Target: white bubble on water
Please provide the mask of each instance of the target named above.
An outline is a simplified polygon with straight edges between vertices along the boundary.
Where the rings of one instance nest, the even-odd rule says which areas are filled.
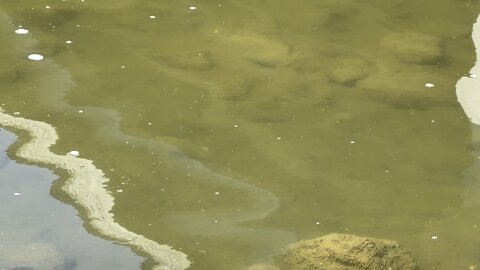
[[[195,10],[198,8],[194,6],[190,6],[189,9],[191,10]]]
[[[66,154],[73,157],[78,157],[80,155],[79,151],[73,150],[69,152]]]
[[[431,88],[435,86],[433,83],[426,83],[425,85],[426,87]]]
[[[24,35],[29,33],[29,30],[23,28],[19,28],[14,31],[15,34]]]
[[[40,61],[44,59],[44,56],[39,54],[30,54],[26,57],[30,60],[35,61]]]

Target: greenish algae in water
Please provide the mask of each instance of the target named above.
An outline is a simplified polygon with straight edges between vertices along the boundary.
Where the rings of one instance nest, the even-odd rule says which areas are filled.
[[[476,194],[469,191],[471,178],[463,175],[475,158],[470,125],[456,101],[455,83],[472,66],[475,58],[470,29],[479,12],[478,2],[468,1],[304,1],[297,3],[283,1],[197,2],[155,1],[50,2],[48,7],[30,0],[0,3],[0,10],[11,16],[13,25],[26,27],[37,42],[27,43],[23,37],[2,31],[0,74],[0,99],[9,113],[18,111],[24,117],[46,122],[55,126],[61,138],[52,151],[62,154],[75,149],[105,172],[110,180],[108,188],[115,197],[114,218],[127,229],[186,253],[193,264],[191,269],[239,269],[257,263],[268,263],[286,244],[330,233],[340,232],[396,240],[412,251],[422,269],[464,269],[478,264],[478,206],[466,203]],[[31,51],[45,55],[45,61],[31,62],[24,59]]]

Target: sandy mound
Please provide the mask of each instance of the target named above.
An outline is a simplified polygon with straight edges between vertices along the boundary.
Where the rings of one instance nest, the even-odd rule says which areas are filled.
[[[335,234],[330,234],[325,236],[309,240],[301,241],[290,246],[288,248],[284,255],[284,262],[287,269],[296,270],[316,269],[343,270],[378,269],[405,270],[410,270],[419,269],[410,252],[403,248],[394,241],[354,236],[355,235]]]

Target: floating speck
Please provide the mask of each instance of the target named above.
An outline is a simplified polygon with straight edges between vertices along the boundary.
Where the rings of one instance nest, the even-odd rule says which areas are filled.
[[[118,189],[117,192],[118,193],[122,193],[124,191],[122,189]]]
[[[78,113],[84,113],[84,110],[80,109],[79,111],[78,109]]]
[[[44,59],[44,56],[39,54],[30,54],[26,57],[30,60],[35,61],[40,61]]]
[[[19,196],[21,194],[17,192],[16,193],[15,191],[14,196]]]
[[[351,144],[355,144],[355,141],[351,140],[353,141],[350,141]]]
[[[237,128],[239,127],[238,124],[236,124],[232,127]]]
[[[46,5],[48,6],[45,6],[46,9],[50,9],[50,6]]]
[[[149,121],[148,125],[152,125],[151,121],[150,123]]]
[[[73,43],[72,42],[71,40],[68,40],[64,43],[69,44]]]
[[[216,218],[214,221],[214,223],[218,223],[219,222]]]
[[[432,236],[431,239],[434,240],[438,239],[438,236]]]
[[[425,85],[426,87],[431,88],[435,86],[433,83],[426,83]]]
[[[191,10],[195,10],[198,8],[194,6],[190,6],[189,9]]]
[[[220,194],[220,192],[216,192],[213,194],[218,195]]]
[[[151,19],[156,19],[156,16],[152,15],[148,17]]]
[[[29,33],[29,30],[23,28],[19,28],[14,31],[15,34],[24,35]]]
[[[80,155],[79,151],[73,150],[69,152],[66,154],[73,157],[78,157]]]
[[[280,140],[281,140],[281,137],[278,137],[275,139]]]
[[[20,115],[22,113],[18,112],[15,112],[12,114],[16,115]]]
[[[476,78],[479,76],[476,74],[470,74],[469,77],[472,78]]]
[[[319,225],[320,223],[321,222],[316,222],[316,225]]]

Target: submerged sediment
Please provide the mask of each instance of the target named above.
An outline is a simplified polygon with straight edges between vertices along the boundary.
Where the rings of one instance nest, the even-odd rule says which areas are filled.
[[[174,250],[171,246],[161,245],[141,235],[137,235],[116,223],[111,212],[114,205],[114,199],[106,189],[105,185],[109,180],[100,169],[96,168],[91,160],[65,155],[57,155],[50,151],[49,147],[56,143],[58,136],[54,128],[46,123],[12,116],[3,112],[0,107],[0,125],[26,131],[30,134],[30,140],[18,148],[17,156],[31,162],[52,165],[60,169],[66,170],[70,175],[62,188],[75,202],[85,210],[85,221],[102,235],[114,239],[122,244],[134,247],[139,251],[147,254],[155,263],[154,270],[177,270],[189,268],[190,264],[185,253]]]

